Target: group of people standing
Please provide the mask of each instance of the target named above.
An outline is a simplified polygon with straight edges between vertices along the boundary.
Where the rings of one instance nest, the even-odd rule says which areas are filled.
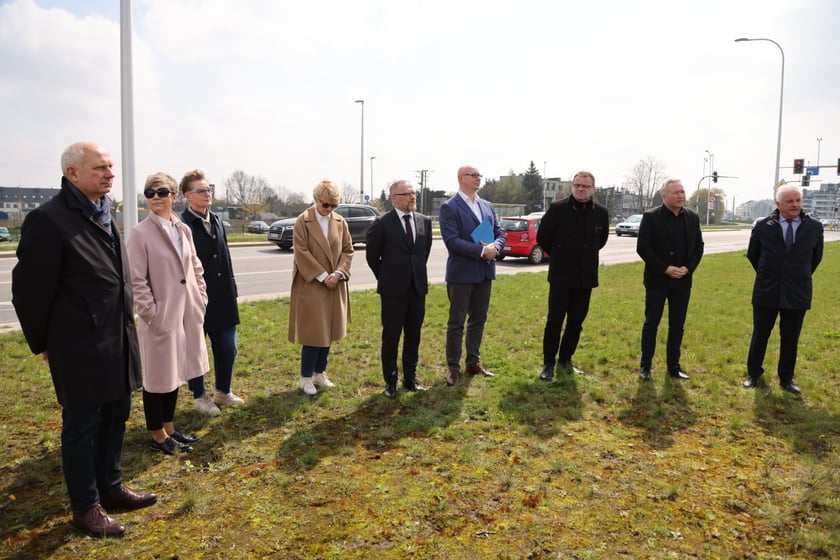
[[[126,246],[114,224],[108,196],[114,179],[110,154],[97,144],[81,142],[69,146],[61,156],[62,184],[58,195],[26,216],[12,282],[13,303],[29,348],[48,362],[62,414],[62,463],[75,526],[91,536],[122,536],[126,529],[105,510],[132,510],[156,503],[155,494],[132,490],[121,482],[121,456],[132,391],[142,387],[144,412],[152,449],[168,454],[191,451],[200,438],[176,430],[174,419],[179,387],[187,382],[197,411],[218,416],[220,407],[244,403],[230,388],[237,349],[237,291],[225,232],[220,218],[211,212],[212,190],[200,169],[187,172],[179,184],[164,172],[149,176],[144,189],[151,214],[134,229]],[[313,205],[298,216],[294,229],[294,253],[288,339],[301,345],[299,389],[309,396],[334,385],[326,373],[331,343],[345,337],[350,319],[349,287],[354,246],[345,219],[334,212],[341,198],[337,184],[324,179],[313,190]],[[776,190],[776,211],[753,228],[747,255],[756,272],[753,300],[754,329],[748,359],[747,388],[757,386],[769,336],[779,316],[781,344],[778,372],[783,390],[799,394],[793,376],[799,333],[812,296],[811,277],[822,257],[823,226],[802,212],[799,188],[785,185]],[[417,212],[414,184],[401,179],[390,186],[391,211],[379,217],[367,235],[366,262],[375,274],[381,302],[381,360],[386,398],[397,398],[401,362],[404,391],[426,391],[416,376],[428,283],[427,266],[433,239],[431,219]],[[445,276],[449,306],[446,336],[447,386],[457,386],[463,374],[495,377],[481,361],[481,347],[498,259],[506,240],[492,203],[478,197],[482,176],[473,165],[458,169],[459,191],[440,206],[439,231],[448,251]],[[541,220],[537,241],[550,256],[548,310],[543,336],[543,368],[538,378],[549,383],[556,373],[583,373],[572,363],[594,288],[598,286],[599,252],[609,238],[608,210],[593,200],[596,178],[587,170],[575,174],[569,198],[552,203]],[[698,216],[685,206],[685,191],[679,179],[668,179],[661,188],[662,205],[644,213],[636,248],[644,263],[645,306],[639,378],[649,381],[658,326],[667,301],[669,317],[666,362],[670,377],[687,380],[679,358],[693,275],[704,253]],[[211,340],[216,386],[211,397],[204,380],[209,364],[205,335]],[[179,217],[173,210],[179,188],[189,205]]]

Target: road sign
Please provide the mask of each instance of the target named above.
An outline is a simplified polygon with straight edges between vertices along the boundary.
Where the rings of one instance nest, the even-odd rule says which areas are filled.
[[[817,166],[813,166],[811,167],[807,167],[806,170],[806,175],[811,176],[818,176],[819,174],[819,167]]]

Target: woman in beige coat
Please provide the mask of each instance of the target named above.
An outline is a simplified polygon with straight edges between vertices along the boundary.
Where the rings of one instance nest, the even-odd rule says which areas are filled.
[[[294,227],[293,243],[294,253],[288,339],[303,345],[301,352],[301,375],[299,386],[307,395],[317,394],[316,386],[333,387],[325,372],[331,342],[342,339],[345,335],[350,316],[348,281],[353,253],[352,239],[346,222],[343,217],[332,212],[341,200],[338,187],[333,181],[323,180],[313,189],[314,204],[298,217]]]
[[[140,318],[138,332],[143,370],[143,401],[147,427],[152,433],[152,449],[172,455],[177,448],[182,452],[192,452],[191,444],[197,442],[198,438],[175,430],[174,417],[179,387],[190,379],[204,374],[210,369],[203,328],[207,297],[202,265],[196,254],[190,229],[171,210],[177,195],[177,185],[173,177],[157,172],[147,179],[144,190],[151,212],[132,232],[127,245],[128,258],[132,281],[135,309]]]

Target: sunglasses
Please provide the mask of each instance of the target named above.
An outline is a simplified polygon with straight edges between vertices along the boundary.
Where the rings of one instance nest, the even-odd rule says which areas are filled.
[[[327,208],[335,208],[339,205],[335,204],[332,204],[325,202],[322,201],[321,204],[322,208],[326,209]]]
[[[160,188],[158,189],[148,189],[144,190],[144,196],[148,199],[153,199],[157,194],[159,198],[164,198],[169,196],[174,193],[168,189],[164,188]]]

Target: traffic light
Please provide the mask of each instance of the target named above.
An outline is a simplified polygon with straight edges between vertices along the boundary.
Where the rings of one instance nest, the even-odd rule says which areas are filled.
[[[801,179],[801,186],[804,187],[808,187],[810,183],[810,175],[804,175]]]
[[[804,163],[804,159],[800,158],[796,159],[794,159],[793,169],[793,173],[796,174],[801,174],[803,173]]]
[[[714,183],[717,183],[718,181],[718,172],[716,171],[715,170],[712,174],[712,179]]]
[[[840,158],[838,158],[837,167],[837,175],[840,176]]]

